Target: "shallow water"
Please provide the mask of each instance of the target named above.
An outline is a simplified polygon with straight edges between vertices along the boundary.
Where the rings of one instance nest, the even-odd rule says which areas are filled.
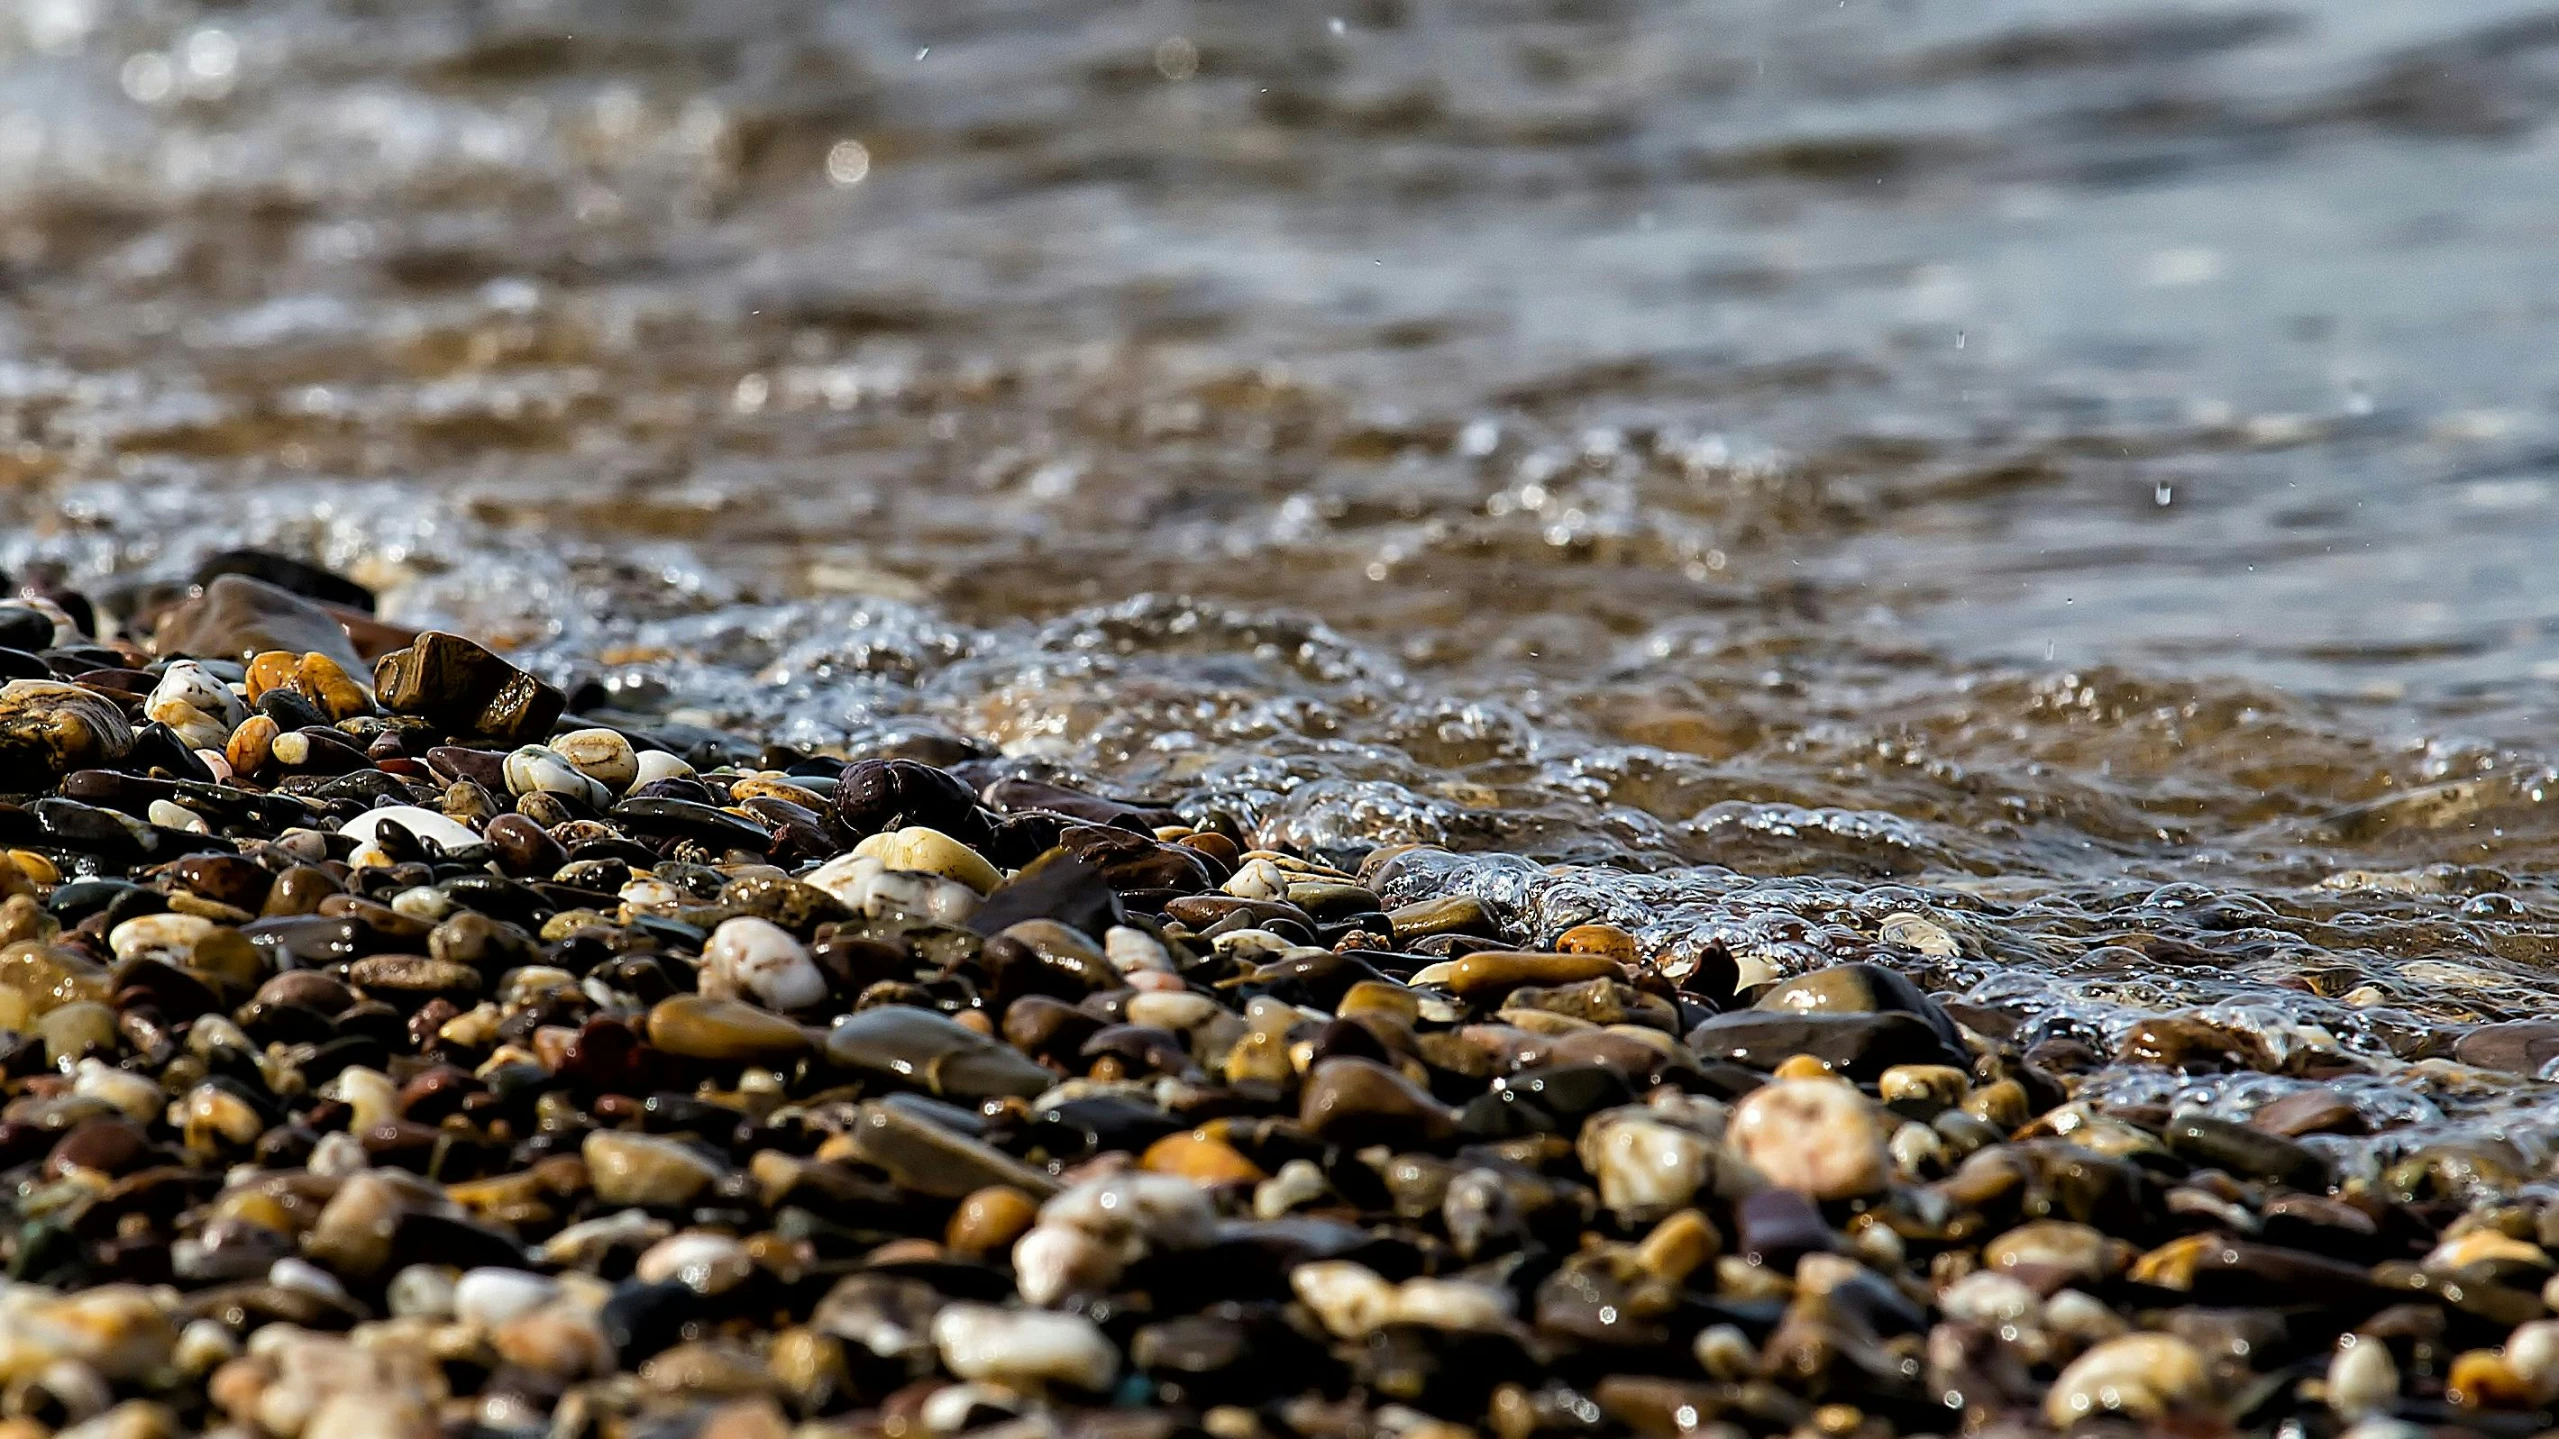
[[[2114,1090],[2246,1108],[2346,1067],[2377,1117],[2500,1127],[2541,1163],[2542,1090],[2427,1063],[2473,1022],[2538,1013],[2559,986],[2551,718],[2559,709],[2559,244],[2559,11],[2473,0],[2416,6],[1784,3],[900,4],[25,0],[0,10],[0,562],[127,593],[244,538],[319,557],[383,589],[389,615],[496,636],[616,701],[813,749],[940,729],[1326,853],[1418,839],[1485,856],[1407,864],[1400,893],[1472,887],[1544,931],[1605,914],[1668,955],[1716,938],[1783,971],[1870,949],[1890,914],[1932,914],[1961,953],[1899,960],[2105,1049],[2149,1016],[2199,1009],[2289,1078],[2126,1067]]]

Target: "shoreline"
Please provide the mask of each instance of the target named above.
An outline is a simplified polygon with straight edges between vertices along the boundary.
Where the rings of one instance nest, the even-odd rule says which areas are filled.
[[[2018,1016],[1914,984],[1961,943],[1925,915],[1889,915],[1862,958],[1789,975],[1712,942],[1668,953],[1605,921],[1540,932],[1441,874],[1435,847],[1380,847],[1344,869],[1187,824],[1175,810],[1034,779],[954,748],[718,765],[712,747],[569,715],[569,696],[460,636],[348,626],[368,605],[272,564],[309,593],[224,577],[158,619],[155,639],[202,659],[94,643],[68,601],[0,605],[0,638],[47,632],[0,695],[0,762],[31,803],[0,808],[1,1159],[18,1178],[0,1351],[17,1433],[468,1434],[1054,1434],[1215,1439],[2031,1431],[2080,1425],[2399,1434],[2398,1421],[2524,1434],[2559,1400],[2558,1205],[2482,1148],[2446,1142],[2365,1174],[2304,1140],[2366,1132],[2355,1103],[2304,1087],[2236,1122],[2194,1109],[2089,1102],[2074,1092],[2122,1065],[2341,1074],[2166,1017],[2114,1056],[2064,1038],[2019,1044]]]

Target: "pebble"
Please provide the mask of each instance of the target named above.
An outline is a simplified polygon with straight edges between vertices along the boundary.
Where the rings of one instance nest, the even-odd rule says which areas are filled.
[[[2154,1424],[2201,1408],[2209,1398],[2211,1383],[2205,1360],[2190,1343],[2167,1334],[2135,1333],[2104,1341],[2072,1361],[2054,1381],[2044,1407],[2047,1420],[2062,1429],[2083,1418],[2113,1413],[2138,1423]]]
[[[1887,1133],[1877,1122],[1871,1105],[1853,1086],[1830,1078],[1781,1079],[1746,1094],[1733,1110],[1728,1136],[1736,1153],[1772,1183],[1826,1201],[1854,1198],[1884,1190],[1892,1173],[1892,1158],[1885,1145]]]
[[[109,765],[123,758],[134,746],[134,733],[114,703],[91,691],[67,684],[36,679],[14,679],[0,686],[0,778],[7,789],[21,792],[42,788],[53,779],[72,771]]]
[[[1455,1114],[1394,1069],[1365,1058],[1342,1056],[1322,1060],[1307,1076],[1299,1109],[1299,1120],[1315,1136],[1355,1147],[1372,1143],[1429,1145],[1449,1138],[1456,1130]]]
[[[226,614],[269,627],[251,648],[145,661],[44,608],[0,607],[96,688],[35,679],[0,688],[0,764],[20,785],[0,883],[0,1137],[18,1180],[0,1306],[0,1430],[130,1422],[234,1434],[927,1434],[1313,1439],[1987,1432],[2038,1411],[2052,1423],[2376,1433],[2399,1417],[2526,1426],[2559,1397],[2559,1321],[2546,1318],[2559,1225],[2527,1138],[2416,1128],[2367,1072],[2380,1052],[2277,1017],[2126,1012],[2121,1060],[1975,996],[1943,1004],[1938,961],[1999,956],[2020,941],[2007,900],[1870,885],[1871,908],[1795,912],[1799,889],[1742,875],[1713,912],[1643,919],[1564,870],[1419,846],[1304,856],[1211,833],[1227,816],[1084,793],[1033,761],[934,736],[747,752],[682,710],[568,719],[565,695],[468,640],[367,627],[377,695],[330,612],[220,584]],[[2470,1025],[2447,1060],[2413,1019],[2371,1031],[2447,1115],[2497,1103],[2553,1042],[2548,1020],[2500,1020],[2488,969],[2418,959],[2405,977]],[[2107,1064],[2177,1064],[2203,1112],[2148,1106]],[[2091,947],[2154,942],[2145,918]]]
[[[602,786],[611,795],[620,795],[641,781],[641,760],[630,741],[616,730],[589,727],[557,736],[549,742],[549,749],[585,777]],[[651,778],[668,778],[674,775],[661,773]]]
[[[535,741],[546,735],[565,706],[566,695],[465,638],[431,630],[419,635],[412,644],[385,656],[373,667],[380,705],[393,713],[418,716],[454,734],[476,737],[511,746]]]
[[[503,765],[503,777],[509,793],[519,796],[541,793],[565,796],[596,810],[612,803],[612,790],[583,773],[563,756],[546,746],[523,744],[508,754]]]
[[[980,894],[990,893],[1002,880],[1001,873],[981,855],[951,836],[927,826],[915,825],[871,835],[858,843],[852,852],[855,856],[878,859],[887,870],[932,874],[959,882]]]
[[[377,842],[381,826],[386,822],[395,823],[418,839],[431,841],[449,852],[458,852],[481,844],[480,835],[436,812],[412,805],[392,805],[369,810],[341,826],[339,832],[368,844]]]
[[[743,916],[722,921],[704,946],[699,985],[703,996],[720,999],[746,998],[766,1009],[781,1012],[799,1011],[823,1004],[830,995],[826,979],[806,949],[789,931],[767,920]]]
[[[1107,1390],[1119,1373],[1119,1352],[1088,1319],[1075,1315],[962,1303],[945,1307],[932,1321],[932,1337],[943,1361],[956,1376],[1014,1386],[1056,1384],[1095,1393]]]
[[[754,1272],[754,1263],[745,1244],[733,1236],[706,1231],[685,1231],[658,1241],[639,1257],[633,1273],[643,1281],[652,1283],[677,1282],[705,1295],[721,1294],[740,1285]]]
[[[498,1268],[470,1269],[449,1283],[449,1311],[458,1321],[491,1332],[509,1321],[546,1306],[560,1295],[560,1284],[549,1277],[522,1270]]]
[[[2391,1411],[2400,1396],[2400,1373],[2384,1342],[2349,1333],[2339,1340],[2339,1346],[2328,1367],[2325,1383],[2327,1405],[2341,1418],[2350,1422]]]
[[[588,1135],[580,1149],[597,1196],[607,1204],[664,1207],[684,1204],[718,1181],[724,1172],[723,1167],[691,1146],[672,1139],[631,1133],[602,1132]]]

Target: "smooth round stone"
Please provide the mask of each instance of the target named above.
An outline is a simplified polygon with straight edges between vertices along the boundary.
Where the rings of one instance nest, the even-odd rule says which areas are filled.
[[[412,1264],[395,1273],[386,1290],[386,1305],[395,1317],[444,1318],[454,1316],[459,1281],[449,1268],[431,1264]]]
[[[2145,1424],[2203,1406],[2211,1394],[2210,1375],[2202,1355],[2188,1342],[2167,1334],[2137,1333],[2106,1340],[2080,1356],[2061,1372],[2046,1396],[2045,1413],[2049,1423],[2064,1429],[2084,1418],[2111,1413]]]
[[[617,793],[629,790],[639,780],[640,760],[629,740],[613,729],[587,728],[554,737],[548,747],[586,777]]]
[[[631,788],[671,779],[694,777],[696,772],[693,766],[679,756],[663,750],[651,750],[637,754]]]
[[[165,912],[136,917],[120,924],[108,935],[110,951],[120,960],[155,953],[182,956],[190,954],[199,940],[217,927],[212,920],[197,916]]]
[[[1168,1135],[1149,1146],[1140,1158],[1141,1169],[1178,1176],[1199,1185],[1256,1184],[1269,1177],[1264,1170],[1230,1145],[1192,1130]]]
[[[2163,1135],[2171,1152],[2191,1163],[2219,1169],[2244,1178],[2279,1180],[2303,1189],[2325,1191],[2329,1165],[2313,1151],[2280,1135],[2192,1110],[2175,1114]]]
[[[1482,902],[1472,896],[1458,895],[1415,902],[1388,911],[1387,916],[1395,942],[1400,946],[1434,935],[1445,934],[1489,935],[1494,932],[1493,918]]]
[[[1982,1261],[1992,1270],[2020,1268],[2065,1273],[2075,1282],[2092,1285],[2110,1278],[2131,1260],[2130,1248],[2088,1225],[2058,1220],[2036,1220],[2007,1231],[1982,1246]]]
[[[1884,1128],[1875,1119],[1872,1104],[1852,1086],[1834,1079],[1782,1079],[1746,1094],[1733,1111],[1727,1139],[1737,1154],[1773,1184],[1825,1201],[1876,1193],[1888,1185],[1892,1169]]]
[[[116,1013],[101,1002],[81,1001],[59,1006],[38,1018],[36,1027],[45,1044],[48,1063],[58,1069],[94,1052],[112,1053],[117,1043]]]
[[[1052,1087],[1057,1076],[1014,1049],[938,1013],[902,1005],[886,1005],[858,1012],[837,1023],[825,1041],[826,1056],[838,1065],[890,1076],[919,1086],[940,1097],[973,1101],[1007,1095],[1032,1098]]]
[[[797,1011],[825,1002],[829,993],[826,978],[803,945],[789,932],[766,919],[743,916],[722,921],[703,948],[703,992],[726,997],[748,996],[768,1010]]]
[[[1091,1321],[1079,1315],[961,1303],[948,1306],[933,1318],[933,1340],[950,1372],[962,1378],[1019,1386],[1060,1383],[1094,1393],[1107,1389],[1118,1374],[1119,1352]]]
[[[2554,1059],[2559,1059],[2559,1019],[2525,1019],[2482,1025],[2463,1035],[2453,1046],[2453,1058],[2463,1064],[2517,1074],[2536,1075]]]
[[[545,745],[524,745],[510,752],[503,763],[503,775],[510,794],[521,796],[537,792],[572,798],[597,809],[610,804],[613,796],[607,787],[582,773],[564,757]]]
[[[1903,974],[1875,963],[1853,963],[1828,967],[1781,982],[1763,995],[1754,1008],[1765,1011],[1829,1014],[1864,1014],[1903,1013],[1917,1016],[1928,1024],[1948,1046],[1960,1052],[1960,1035],[1942,1009]]]
[[[633,1273],[645,1283],[678,1282],[704,1295],[723,1293],[748,1279],[755,1267],[746,1245],[734,1236],[699,1230],[674,1234],[654,1244],[639,1257]]]
[[[545,1306],[560,1294],[561,1286],[556,1279],[524,1270],[501,1268],[477,1268],[467,1271],[452,1283],[451,1311],[458,1321],[491,1331],[510,1320]]]
[[[1583,1125],[1575,1145],[1580,1164],[1598,1183],[1602,1204],[1627,1222],[1653,1222],[1688,1205],[1703,1191],[1712,1190],[1718,1180],[1720,1151],[1709,1135],[1669,1122],[1638,1106],[1597,1114]]]
[[[580,1149],[597,1197],[606,1204],[664,1207],[684,1205],[720,1179],[726,1168],[694,1148],[673,1139],[618,1131],[603,1131],[588,1135]]]
[[[2255,1113],[2248,1122],[2252,1127],[2289,1138],[2320,1133],[2356,1135],[2368,1132],[2370,1122],[2350,1101],[2328,1089],[2303,1089],[2270,1102]]]
[[[339,832],[365,843],[378,841],[380,826],[386,821],[396,823],[419,839],[432,841],[449,852],[482,845],[481,837],[440,813],[415,805],[395,805],[369,810],[341,826]]]
[[[738,1001],[708,998],[698,995],[675,995],[659,1002],[648,1014],[649,1043],[664,1051],[686,1057],[719,1061],[778,1062],[796,1058],[814,1048],[810,1035],[798,1025],[775,1014]]]
[[[1002,880],[1001,872],[981,855],[953,837],[929,826],[912,825],[896,830],[872,835],[859,842],[852,852],[859,856],[879,859],[888,869],[936,874],[968,885],[982,895],[992,891]]]
[[[1377,1142],[1394,1146],[1426,1145],[1443,1141],[1456,1133],[1456,1114],[1397,1071],[1369,1059],[1340,1055],[1320,1061],[1308,1075],[1301,1097],[1299,1121],[1319,1138],[1356,1147]]]
[[[1038,1204],[1027,1194],[1012,1186],[996,1185],[975,1190],[961,1200],[946,1228],[945,1243],[956,1252],[973,1255],[990,1254],[1009,1246],[1033,1224]]]

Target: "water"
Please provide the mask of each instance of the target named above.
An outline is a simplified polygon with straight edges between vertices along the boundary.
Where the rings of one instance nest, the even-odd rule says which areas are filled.
[[[1889,915],[1928,914],[1957,941],[1930,976],[2104,1049],[2175,1013],[2242,1035],[2261,1074],[2119,1069],[2105,1092],[2245,1107],[2289,1085],[2339,1081],[2410,1141],[2462,1124],[2507,1132],[2537,1162],[2552,1114],[2537,1083],[2481,1080],[2438,1059],[2468,1025],[2543,1011],[2559,980],[2551,719],[2559,709],[2559,186],[2559,17],[2530,5],[1702,3],[956,4],[23,0],[0,11],[0,559],[120,594],[242,539],[318,556],[384,589],[390,615],[492,635],[623,703],[815,748],[934,728],[1327,853],[1427,840],[1472,856],[1407,865],[1398,892],[1475,888],[1538,928],[1612,916],[1667,955],[1716,937],[1782,971],[1870,950]]]

